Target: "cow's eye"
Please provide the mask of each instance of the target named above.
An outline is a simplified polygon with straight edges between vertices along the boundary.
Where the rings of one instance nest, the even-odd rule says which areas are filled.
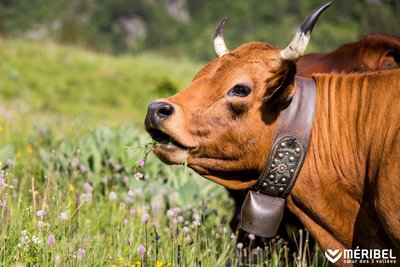
[[[244,97],[250,94],[251,90],[248,86],[242,85],[238,84],[240,85],[236,85],[228,92],[228,96],[235,96]]]

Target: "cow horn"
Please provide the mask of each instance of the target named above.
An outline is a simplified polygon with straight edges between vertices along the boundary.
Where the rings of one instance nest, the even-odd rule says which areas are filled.
[[[227,48],[223,37],[225,25],[227,21],[227,17],[224,17],[219,23],[216,30],[214,37],[214,49],[216,54],[219,58],[229,52],[228,48]]]
[[[328,8],[331,4],[331,1],[322,5],[313,11],[307,18],[304,22],[302,26],[297,31],[295,36],[286,49],[280,51],[280,57],[285,60],[296,61],[303,55],[305,51],[309,41],[310,35],[317,20],[322,12]]]

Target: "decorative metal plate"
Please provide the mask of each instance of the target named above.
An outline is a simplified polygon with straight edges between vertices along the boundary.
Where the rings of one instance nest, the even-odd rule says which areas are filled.
[[[261,193],[273,196],[285,198],[289,193],[299,173],[305,157],[305,152],[303,146],[295,136],[285,136],[276,140],[273,146],[266,167],[263,171],[254,188],[254,190],[258,191]]]

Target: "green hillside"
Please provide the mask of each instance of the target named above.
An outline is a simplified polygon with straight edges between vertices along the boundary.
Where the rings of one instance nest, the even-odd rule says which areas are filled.
[[[77,119],[102,121],[107,120],[118,122],[131,122],[142,123],[149,102],[159,97],[168,96],[181,89],[190,82],[199,67],[187,61],[169,59],[153,54],[148,54],[137,56],[112,56],[53,44],[48,42],[40,43],[12,40],[0,39],[0,102],[2,106],[7,106],[9,111],[28,113],[32,115],[46,114],[45,118],[68,119]]]

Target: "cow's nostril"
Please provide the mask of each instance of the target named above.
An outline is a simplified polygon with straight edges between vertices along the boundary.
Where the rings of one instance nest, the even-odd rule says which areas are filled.
[[[173,106],[167,103],[162,103],[162,105],[160,105],[157,111],[158,115],[162,117],[167,117],[173,114],[174,113],[174,109]]]
[[[151,102],[149,106],[145,121],[145,125],[147,129],[156,128],[154,129],[158,128],[163,121],[170,116],[175,112],[174,106],[171,104],[164,102]]]

